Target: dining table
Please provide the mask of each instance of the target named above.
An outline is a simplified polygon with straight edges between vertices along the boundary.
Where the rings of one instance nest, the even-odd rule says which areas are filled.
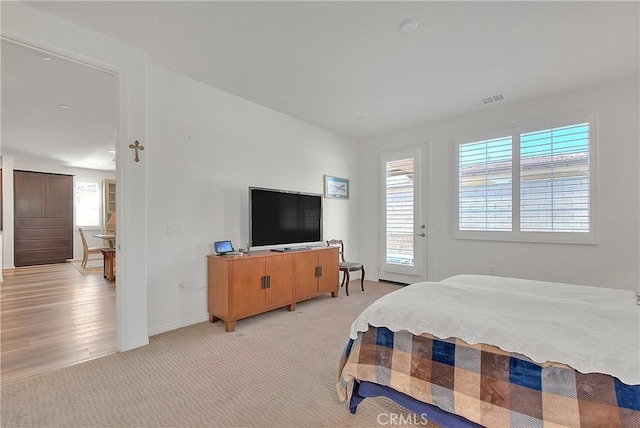
[[[112,248],[115,248],[115,240],[116,238],[115,233],[109,233],[105,234],[95,234],[93,235],[94,237],[102,239],[108,242],[108,246]]]

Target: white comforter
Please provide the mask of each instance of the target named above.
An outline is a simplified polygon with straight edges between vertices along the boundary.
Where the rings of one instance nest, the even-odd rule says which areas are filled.
[[[362,312],[351,326],[351,338],[356,339],[358,332],[369,330],[367,326],[384,327],[396,332],[404,329],[416,335],[428,333],[440,338],[457,337],[471,344],[483,343],[496,346],[506,351],[520,353],[539,363],[550,361],[564,363],[583,373],[607,373],[630,385],[640,384],[640,307],[633,291],[477,275],[460,275],[438,282],[424,282],[412,284],[379,299]]]

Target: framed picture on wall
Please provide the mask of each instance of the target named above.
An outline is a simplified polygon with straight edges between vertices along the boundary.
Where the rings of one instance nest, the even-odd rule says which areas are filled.
[[[327,175],[324,175],[324,198],[349,199],[349,180],[344,178],[340,178]]]

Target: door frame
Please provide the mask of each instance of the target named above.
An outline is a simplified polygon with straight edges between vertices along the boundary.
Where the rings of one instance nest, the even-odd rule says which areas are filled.
[[[146,146],[145,101],[146,57],[143,51],[31,7],[18,3],[2,4],[2,20],[1,37],[5,40],[38,50],[108,72],[116,76],[117,92],[116,142],[116,204],[120,207],[116,232],[121,237],[117,243],[118,277],[116,293],[117,351],[125,351],[149,344],[148,338],[146,223],[146,157],[135,164],[128,148],[128,143],[138,140]]]
[[[378,173],[379,177],[378,194],[378,210],[379,214],[378,239],[378,279],[407,284],[429,280],[429,237],[431,228],[430,219],[430,186],[431,180],[429,159],[429,146],[427,142],[417,145],[404,147],[378,152]],[[418,197],[418,205],[414,211],[414,234],[423,230],[426,235],[423,239],[418,238],[413,242],[420,243],[414,247],[414,269],[408,269],[394,266],[390,267],[386,262],[386,176],[385,172],[387,160],[392,157],[399,158],[405,156],[417,159],[414,171],[415,176],[414,183],[415,193]],[[419,229],[419,225],[424,225],[425,229]]]

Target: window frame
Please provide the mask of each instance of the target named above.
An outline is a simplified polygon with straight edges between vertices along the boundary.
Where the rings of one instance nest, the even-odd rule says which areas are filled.
[[[597,244],[596,199],[596,176],[597,138],[596,115],[594,111],[575,115],[547,120],[483,133],[470,135],[456,138],[454,142],[453,171],[454,178],[453,221],[454,240],[477,240],[546,243],[579,244]],[[527,133],[580,124],[589,123],[589,232],[548,232],[520,231],[520,211],[521,205],[520,182],[520,136]],[[459,230],[459,216],[460,195],[459,176],[459,148],[461,144],[471,143],[498,138],[512,137],[512,173],[511,177],[512,187],[512,231],[477,231]]]

